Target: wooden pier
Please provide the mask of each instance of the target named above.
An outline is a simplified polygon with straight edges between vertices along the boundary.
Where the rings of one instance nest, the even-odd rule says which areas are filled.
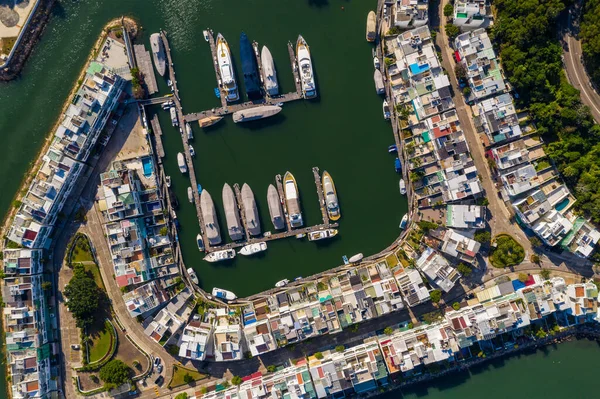
[[[288,41],[288,50],[293,73],[296,91],[300,96],[300,98],[303,98],[300,73],[298,66],[294,47],[292,43]]]
[[[211,29],[208,29],[207,31],[209,39],[209,43],[213,62],[213,66],[215,71],[218,88],[221,93],[220,99],[222,109],[227,107],[226,95],[222,89],[222,81],[219,69],[217,55],[217,49],[215,40]],[[191,119],[185,119],[191,122]],[[239,84],[238,89],[239,91]]]
[[[135,57],[140,71],[143,75],[148,90],[148,94],[151,95],[158,92],[158,87],[149,51],[148,52],[143,44],[137,44],[132,47],[134,47]]]
[[[329,224],[329,219],[326,207],[326,202],[325,197],[323,191],[322,183],[319,168],[314,166],[312,169],[315,181],[317,193],[318,194],[320,209],[322,214],[323,224]]]
[[[159,123],[158,116],[155,114],[151,121],[151,125],[156,145],[156,149],[158,157],[158,161],[160,164],[165,156],[164,148],[162,141],[162,130]]]
[[[241,193],[240,187],[238,183],[235,183],[233,186],[234,193],[236,198],[236,201],[238,206],[238,210],[240,214],[245,236],[249,238],[250,236],[247,224],[246,216]]]
[[[285,195],[282,181],[282,177],[279,173],[275,178],[276,178],[276,186],[282,205],[284,213],[284,217],[286,224],[287,229],[288,231],[292,230],[291,222],[290,221],[288,215],[287,204],[285,199]]]
[[[258,42],[254,41],[253,40],[252,45],[252,46],[254,50],[257,62],[258,69],[260,81],[263,88],[266,80],[264,73],[262,65],[261,52],[260,54]],[[268,96],[268,94],[266,94],[266,89],[265,91],[265,95]]]

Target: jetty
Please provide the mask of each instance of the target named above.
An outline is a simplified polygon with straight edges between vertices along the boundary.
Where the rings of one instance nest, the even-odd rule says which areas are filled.
[[[274,105],[303,99],[302,90],[300,80],[299,71],[297,66],[294,45],[288,41],[288,48],[292,70],[294,77],[296,91],[279,95],[275,97],[267,96],[259,100],[245,102],[234,104],[227,104],[225,96],[221,93],[220,99],[221,101],[221,107],[213,108],[212,109],[184,115],[184,120],[190,122],[195,121],[212,116],[223,116],[231,114],[238,111],[256,107],[262,105]],[[216,45],[212,30],[208,30],[209,43],[217,82],[221,92],[221,78],[218,66]],[[263,90],[264,88],[264,80],[261,56],[258,50],[259,45],[255,40],[252,44],[258,64]]]
[[[240,209],[241,220],[245,236],[249,236],[245,209],[243,203],[243,199],[241,193],[240,187],[238,183],[233,184],[234,193],[236,198],[237,204]]]
[[[259,75],[260,80],[263,87],[264,88],[265,79],[263,70],[262,65],[262,61],[258,43],[259,42],[253,41],[252,44],[253,49],[255,53],[255,57],[256,57]],[[265,89],[265,93],[266,95],[266,91]]]
[[[162,160],[165,156],[164,148],[162,141],[162,130],[156,113],[151,120],[151,126],[154,137],[158,158],[158,162],[162,164]]]
[[[133,46],[134,48],[135,56],[139,70],[143,74],[144,78],[144,82],[146,83],[148,94],[151,95],[158,92],[158,87],[151,58],[149,51],[146,50],[145,45],[141,44],[137,44]]]
[[[326,202],[325,197],[323,191],[321,178],[320,171],[318,167],[313,167],[312,169],[315,181],[317,193],[318,194],[320,209],[322,214],[323,224],[328,224],[329,219],[326,206]]]
[[[282,180],[282,176],[280,174],[276,175],[276,187],[280,198],[281,198],[283,210],[284,212],[284,217],[286,225],[286,227],[288,231],[292,230],[292,228],[288,215],[287,203],[286,203]]]

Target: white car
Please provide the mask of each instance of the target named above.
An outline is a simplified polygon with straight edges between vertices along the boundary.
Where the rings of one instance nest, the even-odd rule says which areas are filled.
[[[71,348],[75,350],[80,350],[80,345],[76,344],[71,344]]]

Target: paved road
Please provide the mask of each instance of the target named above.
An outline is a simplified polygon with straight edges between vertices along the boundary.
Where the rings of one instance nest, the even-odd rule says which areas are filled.
[[[573,86],[579,90],[582,102],[589,107],[593,117],[597,123],[600,123],[600,96],[593,88],[591,81],[582,61],[582,49],[578,34],[579,32],[579,22],[582,2],[580,0],[572,6],[568,14],[567,18],[564,18],[562,31],[564,43],[563,46],[563,53],[564,65],[568,80]]]

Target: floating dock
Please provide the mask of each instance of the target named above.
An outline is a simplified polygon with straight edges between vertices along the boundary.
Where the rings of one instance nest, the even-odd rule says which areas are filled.
[[[133,46],[135,54],[136,61],[140,71],[143,75],[148,90],[148,94],[151,95],[158,92],[158,87],[150,54],[150,52],[146,50],[144,44],[137,44]]]
[[[315,181],[317,193],[318,195],[320,208],[322,214],[323,224],[328,224],[329,218],[327,212],[326,202],[325,197],[323,191],[321,177],[320,172],[318,167],[313,167],[312,169]]]

